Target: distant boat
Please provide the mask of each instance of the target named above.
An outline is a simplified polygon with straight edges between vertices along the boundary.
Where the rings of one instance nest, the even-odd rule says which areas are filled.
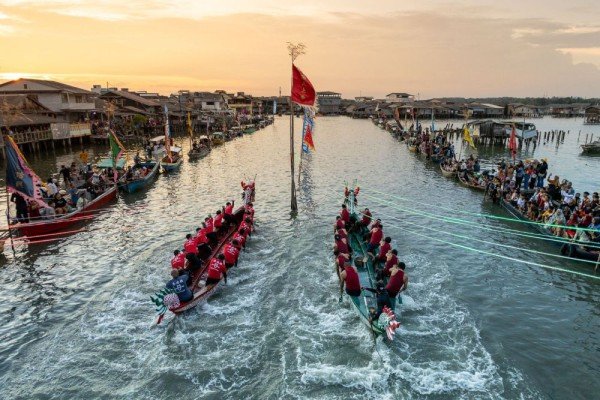
[[[583,154],[584,153],[600,153],[600,140],[596,140],[596,141],[581,145]]]
[[[508,136],[510,136],[513,124],[514,125],[517,138],[525,140],[535,138],[537,138],[538,134],[536,127],[533,123],[523,122],[510,121],[506,123],[505,130]]]

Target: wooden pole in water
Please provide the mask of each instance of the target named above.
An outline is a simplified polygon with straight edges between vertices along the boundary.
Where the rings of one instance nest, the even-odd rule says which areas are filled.
[[[292,100],[293,76],[292,72],[290,91],[290,99],[289,103],[290,109],[290,161],[291,171],[290,175],[291,181],[291,211],[296,214],[298,209],[297,203],[295,180],[294,173],[295,175],[294,136],[294,104]],[[294,44],[289,42],[287,47],[291,58],[292,70],[293,68],[293,64],[295,60],[299,55],[304,54],[305,47],[303,43]]]

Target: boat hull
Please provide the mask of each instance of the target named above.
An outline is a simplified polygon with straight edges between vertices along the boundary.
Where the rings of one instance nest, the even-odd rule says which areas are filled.
[[[23,224],[19,224],[11,225],[10,227],[18,230],[23,236],[32,237],[63,231],[76,224],[85,221],[89,216],[90,220],[94,211],[102,207],[116,199],[117,195],[117,187],[113,186],[104,193],[89,203],[82,209],[58,218]]]
[[[457,175],[460,182],[463,186],[476,190],[481,191],[485,191],[486,188],[485,187],[473,184],[465,180],[459,172]]]
[[[173,163],[169,163],[161,162],[161,166],[164,172],[172,172],[177,171],[180,169],[182,162],[183,164],[183,159],[180,158],[177,162]]]
[[[440,164],[440,170],[443,176],[448,178],[452,178],[456,177],[457,174],[455,170],[451,171],[449,171],[443,168],[442,164]]]
[[[128,193],[133,193],[142,189],[148,186],[153,182],[157,175],[160,165],[158,162],[146,162],[140,164],[147,167],[152,168],[149,174],[143,178],[125,183],[118,186],[120,189]]]
[[[205,149],[198,151],[189,151],[188,154],[188,159],[191,160],[197,160],[203,158],[210,153],[210,148],[205,148]]]

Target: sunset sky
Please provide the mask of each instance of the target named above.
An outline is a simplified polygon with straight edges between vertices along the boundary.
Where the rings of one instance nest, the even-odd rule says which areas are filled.
[[[290,69],[286,41],[302,41],[307,47],[307,54],[298,59],[297,64],[313,82],[317,89],[341,92],[347,99],[361,94],[379,97],[394,91],[410,92],[423,98],[446,96],[600,96],[600,0],[413,1],[358,1],[218,0],[0,0],[0,81],[22,76],[57,80],[89,89],[93,83],[168,94],[179,89],[244,91],[256,95],[270,95],[289,91]]]

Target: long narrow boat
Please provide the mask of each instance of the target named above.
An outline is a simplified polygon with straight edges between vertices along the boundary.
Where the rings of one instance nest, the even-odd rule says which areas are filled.
[[[12,224],[8,227],[14,229],[18,229],[23,236],[34,237],[56,232],[63,231],[76,224],[93,217],[94,211],[104,206],[117,198],[117,186],[113,185],[106,189],[106,191],[88,203],[81,209],[77,209],[70,213],[58,216],[52,219],[46,220],[45,219],[33,222]]]
[[[183,159],[181,155],[182,148],[174,146],[169,150],[177,156],[175,162],[169,162],[168,156],[163,157],[160,164],[164,172],[171,172],[178,171],[183,163]]]
[[[180,303],[177,307],[169,308],[163,304],[164,310],[160,315],[157,323],[160,323],[162,316],[167,309],[175,314],[180,314],[193,308],[209,298],[220,286],[222,281],[219,282],[207,290],[203,284],[206,280],[208,272],[208,268],[211,259],[215,257],[222,252],[223,247],[229,242],[231,238],[239,229],[244,217],[245,209],[245,205],[254,199],[254,183],[247,188],[250,188],[244,198],[244,205],[238,208],[233,214],[233,220],[226,230],[221,233],[218,238],[218,243],[214,248],[202,267],[195,271],[191,278],[191,282],[189,286],[193,293],[193,298],[189,301]],[[157,304],[157,299],[152,298],[153,302]],[[162,297],[159,302],[163,300]]]
[[[133,167],[136,168],[147,168],[150,172],[145,176],[141,178],[129,181],[125,180],[119,183],[119,189],[131,193],[135,192],[144,188],[151,184],[157,176],[160,165],[158,162],[152,161],[145,161]]]
[[[221,284],[222,281],[214,285],[208,290],[203,285],[202,287],[201,282],[206,281],[206,277],[208,272],[208,266],[211,259],[219,254],[230,239],[239,228],[243,218],[244,212],[244,207],[242,206],[237,209],[234,213],[235,221],[223,235],[219,237],[218,245],[214,249],[210,256],[202,267],[196,272],[192,278],[191,288],[194,295],[193,299],[187,302],[181,303],[179,307],[169,310],[176,314],[180,314],[194,307],[211,296]]]
[[[486,190],[486,186],[473,183],[473,182],[465,180],[461,172],[458,172],[457,177],[458,175],[459,182],[464,186],[477,190],[481,191],[485,191]]]
[[[379,319],[371,321],[369,308],[377,309],[377,300],[375,294],[369,291],[363,289],[359,297],[351,296],[344,292],[344,295],[350,299],[354,309],[363,323],[377,335],[387,335],[389,339],[393,339],[395,330],[399,325],[395,320],[395,316],[393,310],[396,304],[393,298],[391,314],[382,313]],[[353,261],[358,273],[361,287],[367,287],[374,288],[376,285],[376,273],[371,258],[368,256],[366,247],[362,240],[363,236],[367,231],[365,227],[356,231],[349,232],[348,237],[349,245],[353,251]],[[357,221],[361,218],[354,212],[353,199],[353,194],[351,193],[347,204],[352,204],[351,208],[352,218]]]

